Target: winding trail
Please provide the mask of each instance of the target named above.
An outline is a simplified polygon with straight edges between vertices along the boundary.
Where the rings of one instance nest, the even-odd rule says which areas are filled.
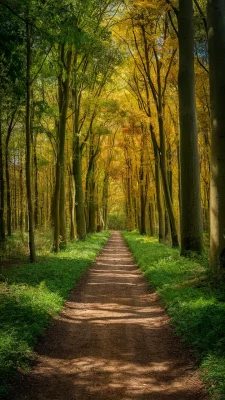
[[[210,400],[205,392],[188,351],[174,334],[169,325],[169,318],[161,306],[156,294],[149,287],[137,266],[120,233],[112,232],[111,236],[104,249],[71,295],[59,317],[47,331],[37,349],[38,361],[31,371],[22,376],[17,388],[16,400]]]

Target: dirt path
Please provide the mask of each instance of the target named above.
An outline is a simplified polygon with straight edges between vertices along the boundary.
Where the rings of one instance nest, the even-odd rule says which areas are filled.
[[[137,267],[119,232],[113,232],[106,246],[88,272],[74,291],[67,302],[60,316],[49,330],[37,349],[39,360],[33,370],[22,378],[18,389],[18,393],[14,399],[19,400],[203,400],[208,400],[197,373],[193,369],[193,363],[186,349],[174,335],[168,323],[168,316],[162,308],[155,294],[149,288]]]

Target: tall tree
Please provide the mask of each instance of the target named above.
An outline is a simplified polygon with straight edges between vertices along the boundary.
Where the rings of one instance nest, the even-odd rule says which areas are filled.
[[[224,55],[225,49],[225,4],[223,0],[208,0],[207,7],[208,42],[209,50],[209,64],[210,86],[211,112],[211,128],[212,132],[211,139],[211,159],[210,200],[210,264],[216,274],[218,274],[221,268],[225,268],[225,176],[225,115],[224,111],[225,97],[225,59]]]
[[[10,117],[7,131],[5,147],[5,163],[6,181],[6,185],[7,213],[7,232],[8,236],[11,236],[12,232],[12,223],[11,218],[12,220],[11,199],[10,183],[9,162],[9,156],[10,158],[9,151],[9,145],[11,134],[13,130],[14,126],[14,119],[16,114],[17,108],[16,108],[12,111],[12,115]]]
[[[2,114],[1,105],[0,108],[0,242],[4,240],[5,238],[5,229],[4,210],[4,188],[5,190],[4,183],[4,178],[3,159],[3,150],[2,135],[3,137],[2,130],[2,123],[1,112]]]
[[[31,173],[32,154],[31,145],[31,136],[30,121],[30,117],[31,103],[30,105],[31,97],[31,31],[30,22],[27,14],[26,27],[26,185],[27,193],[28,215],[28,223],[29,239],[30,261],[34,262],[36,257],[34,237],[34,222],[33,207],[32,196]]]
[[[181,245],[181,255],[185,255],[190,251],[202,253],[202,218],[201,205],[200,182],[200,175],[198,145],[197,118],[196,113],[195,86],[194,63],[194,28],[193,5],[192,0],[179,0],[178,24],[179,50],[179,75],[178,79],[179,95],[180,142],[180,188],[181,206],[180,223]]]
[[[71,73],[72,53],[72,47],[63,43],[59,45],[59,63],[58,86],[59,110],[59,120],[57,136],[58,136],[56,170],[56,177],[54,199],[54,249],[57,253],[59,250],[60,243],[59,239],[61,234],[63,242],[66,242],[65,210],[65,168],[64,164],[65,152],[66,126],[67,115],[69,100],[70,77]]]

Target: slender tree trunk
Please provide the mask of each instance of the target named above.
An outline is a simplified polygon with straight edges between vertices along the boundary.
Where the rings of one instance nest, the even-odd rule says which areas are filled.
[[[77,232],[78,238],[81,240],[85,239],[86,235],[86,223],[85,219],[84,194],[82,183],[82,157],[80,148],[79,143],[79,138],[77,137],[75,141],[73,156],[74,157],[73,162],[73,171],[75,182],[75,188],[76,198],[75,196],[76,204],[76,214]]]
[[[157,204],[158,216],[159,234],[158,232],[159,242],[162,243],[165,241],[165,224],[163,207],[163,203],[161,190],[160,177],[160,167],[159,152],[158,147],[155,136],[154,129],[152,124],[150,124],[150,129],[151,137],[153,145],[155,161],[155,174],[156,194]]]
[[[194,33],[193,10],[193,5],[192,0],[179,0],[179,7],[178,23],[179,33],[179,76],[178,80],[179,92],[179,106],[180,128],[180,154],[181,208],[180,225],[181,233],[181,255],[186,255],[189,251],[201,253],[203,248],[202,235],[202,218],[201,203],[199,158],[198,149],[197,120],[196,115],[195,92],[194,59]]]
[[[70,197],[69,195],[70,201],[70,238],[71,240],[75,239],[76,235],[75,218],[75,186],[74,177],[71,171],[70,170],[69,179],[69,189]]]
[[[145,147],[141,146],[140,165],[139,175],[140,195],[140,233],[141,235],[145,235],[146,233],[146,204],[145,187],[145,183],[144,168],[143,164],[144,160],[144,148]],[[144,139],[142,142],[142,146],[144,141]]]
[[[14,172],[14,229],[17,230],[18,226],[18,216],[17,199],[18,199],[17,192],[17,186],[16,169],[16,158],[14,154],[14,168],[13,166]]]
[[[37,155],[36,144],[37,140],[36,133],[35,136],[33,138],[33,151],[34,169],[34,192],[35,196],[34,207],[34,221],[35,227],[38,227],[39,223],[39,201],[38,182],[38,170]]]
[[[4,183],[4,177],[3,158],[2,138],[2,121],[1,104],[0,107],[0,242],[5,240],[5,230],[4,211],[4,188],[5,190]]]
[[[132,161],[130,157],[126,157],[127,172],[126,183],[126,197],[127,201],[126,212],[126,225],[127,229],[131,231],[132,230],[136,228],[136,217],[137,219],[136,212],[136,202],[134,198],[133,188],[133,184],[132,173],[133,175],[132,166]]]
[[[66,191],[65,184],[65,166],[63,162],[63,171],[61,175],[60,192],[59,214],[60,224],[60,235],[62,239],[62,243],[64,243],[64,245],[67,241],[66,228],[66,194],[65,189]]]
[[[33,208],[32,199],[31,176],[31,143],[30,120],[30,92],[31,78],[30,74],[31,60],[31,49],[30,28],[30,24],[26,21],[26,47],[27,53],[26,76],[26,185],[27,193],[28,215],[29,243],[30,257],[30,261],[33,262],[35,261],[35,253],[34,232]]]
[[[179,245],[178,240],[178,236],[176,224],[170,191],[167,176],[167,166],[166,151],[166,147],[164,127],[163,114],[163,110],[162,106],[160,106],[158,111],[159,115],[158,114],[158,119],[160,138],[160,166],[164,195],[165,200],[168,214],[170,223],[171,236],[172,242],[172,247],[178,247]]]
[[[224,55],[225,51],[225,5],[224,0],[216,0],[212,1],[208,1],[207,8],[208,35],[209,53],[210,98],[211,102],[211,124],[212,128],[211,145],[211,163],[210,192],[210,264],[216,276],[225,268],[225,149],[225,114],[224,110],[225,98],[225,59]]]
[[[6,195],[7,215],[7,235],[10,236],[12,235],[12,217],[11,200],[10,181],[9,162],[9,142],[11,134],[11,129],[9,128],[7,133],[5,151],[5,163],[6,183]]]
[[[15,109],[12,113],[12,114],[7,131],[6,141],[5,146],[5,158],[6,178],[6,192],[7,212],[7,232],[8,236],[11,236],[12,232],[12,207],[11,200],[10,181],[9,160],[9,144],[11,135],[13,128],[13,124],[17,109]]]
[[[93,232],[92,233],[96,231],[96,213],[95,196],[95,186],[94,177],[92,177],[90,184],[90,198],[89,215],[89,232]]]
[[[107,227],[108,225],[108,205],[109,187],[109,175],[108,171],[105,171],[104,179],[103,182],[102,199],[102,203],[103,217],[102,215],[103,221],[103,227],[104,231]]]
[[[96,212],[95,208],[95,183],[94,179],[95,171],[95,159],[96,155],[94,149],[93,136],[93,132],[91,132],[90,137],[90,148],[88,165],[88,169],[86,177],[86,208],[87,208],[86,212],[87,216],[86,220],[87,230],[89,232],[95,232],[96,230],[95,216]]]
[[[24,195],[23,184],[23,167],[22,158],[21,156],[21,161],[19,174],[19,178],[20,196],[20,218],[19,216],[20,231],[23,232],[24,228],[24,206],[23,199]]]
[[[150,236],[155,236],[155,221],[154,208],[154,204],[151,202],[149,202],[149,216],[150,232]]]
[[[54,200],[54,251],[58,253],[60,246],[60,234],[63,243],[66,243],[66,234],[65,211],[65,181],[64,177],[65,171],[64,163],[65,151],[66,123],[67,113],[69,101],[69,90],[71,70],[72,54],[71,47],[67,50],[65,49],[65,45],[60,45],[59,50],[60,71],[58,77],[59,112],[58,142],[55,185]],[[65,71],[66,77],[63,76]]]
[[[75,184],[75,191],[76,195],[75,199],[76,203],[76,215],[77,235],[80,240],[84,240],[86,236],[87,231],[86,231],[85,208],[85,199],[82,178],[82,154],[79,137],[79,111],[78,100],[76,90],[76,86],[72,93],[73,99],[74,118],[73,135],[73,172]]]
[[[88,185],[89,203],[89,208],[88,206],[89,214],[89,219],[88,217],[89,223],[89,232],[95,232],[96,230],[96,206],[95,201],[96,203],[96,198],[95,189],[96,191],[95,184],[95,159],[94,154],[92,154],[89,167],[90,167],[90,172],[87,187]]]

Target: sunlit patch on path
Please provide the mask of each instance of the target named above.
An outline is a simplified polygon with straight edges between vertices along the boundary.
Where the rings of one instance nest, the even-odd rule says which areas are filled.
[[[155,293],[148,287],[133,258],[119,232],[113,232],[106,246],[79,285],[71,295],[58,319],[48,331],[38,347],[38,362],[31,372],[21,378],[20,387],[20,392],[17,396],[17,400],[180,400],[208,400],[197,373],[193,370],[193,364],[187,351],[173,333],[169,325],[168,316],[161,306]]]

